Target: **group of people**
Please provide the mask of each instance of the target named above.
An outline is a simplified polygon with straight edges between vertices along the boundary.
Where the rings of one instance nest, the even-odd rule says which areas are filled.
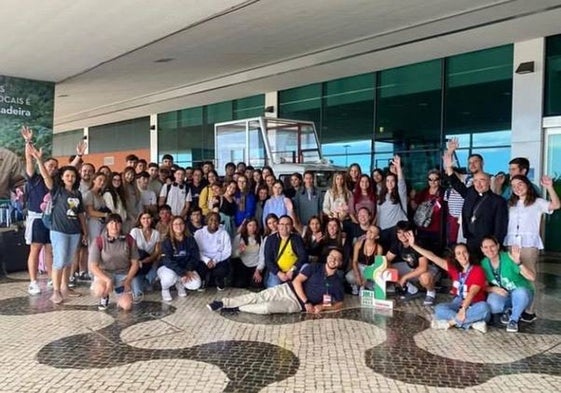
[[[37,267],[39,252],[43,249],[53,288],[52,301],[59,304],[66,297],[80,295],[72,289],[73,281],[93,275],[92,289],[100,299],[99,309],[106,309],[111,294],[116,294],[119,306],[125,309],[142,300],[143,292],[159,285],[163,301],[172,301],[172,291],[181,297],[214,285],[221,292],[226,286],[268,288],[236,298],[223,298],[208,305],[212,310],[229,309],[260,313],[337,310],[342,307],[345,290],[356,295],[360,288],[373,285],[364,276],[364,270],[381,254],[400,274],[395,288],[405,300],[424,294],[424,305],[436,303],[436,286],[445,271],[452,280],[452,302],[436,304],[434,328],[462,327],[485,331],[488,322],[507,324],[507,331],[518,331],[518,321],[534,321],[535,276],[538,253],[543,246],[539,233],[541,215],[561,207],[551,179],[545,176],[540,180],[550,199],[540,198],[540,190],[527,179],[529,160],[517,157],[509,163],[510,181],[500,176],[492,178],[483,171],[483,158],[475,153],[468,158],[468,174],[460,173],[453,158],[459,142],[451,139],[443,156],[443,170],[428,171],[426,188],[415,193],[408,189],[400,157],[395,155],[387,171],[377,170],[365,175],[358,164],[352,164],[346,172],[336,172],[327,191],[316,188],[313,172],[296,173],[279,180],[270,167],[254,168],[243,163],[227,163],[224,176],[219,177],[211,161],[196,168],[175,166],[172,155],[164,155],[161,163],[149,163],[133,155],[128,156],[125,169],[120,173],[81,162],[85,146],[79,145],[69,165],[59,168],[56,159],[43,159],[41,149],[33,145],[31,129],[23,127],[22,134],[26,142],[26,156],[28,223],[30,294],[38,294]],[[453,250],[450,257],[442,256],[449,246]],[[46,227],[46,211],[51,219],[50,229]],[[450,186],[441,186],[444,178]]]

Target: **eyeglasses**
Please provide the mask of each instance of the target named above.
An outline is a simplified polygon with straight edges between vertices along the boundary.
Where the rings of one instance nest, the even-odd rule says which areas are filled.
[[[432,182],[439,181],[440,181],[440,178],[427,178],[427,180]]]

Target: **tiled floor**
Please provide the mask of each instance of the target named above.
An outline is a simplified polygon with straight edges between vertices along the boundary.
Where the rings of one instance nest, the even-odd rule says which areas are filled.
[[[114,304],[105,312],[99,311],[85,284],[77,289],[85,295],[56,307],[48,301],[48,293],[33,297],[28,296],[26,276],[22,272],[0,280],[0,392],[369,392],[453,392],[555,392],[561,389],[561,260],[544,259],[541,264],[540,284],[543,295],[538,300],[538,321],[531,325],[522,324],[520,334],[507,334],[503,329],[491,328],[486,335],[475,331],[437,331],[429,329],[431,310],[422,306],[420,299],[410,303],[397,303],[392,315],[358,307],[358,298],[348,297],[344,311],[317,317],[301,314],[266,316],[212,313],[204,306],[217,295],[213,289],[203,293],[192,293],[169,304],[162,304],[158,293],[148,294],[143,302],[128,313],[116,310]],[[220,295],[231,296],[244,291],[231,289]],[[439,295],[439,300],[445,300],[447,295]]]

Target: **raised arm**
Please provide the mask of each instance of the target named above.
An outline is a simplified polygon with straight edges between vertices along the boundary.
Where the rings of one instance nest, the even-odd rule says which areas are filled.
[[[35,173],[34,164],[34,160],[30,150],[25,147],[25,170],[28,177],[32,177]],[[32,144],[32,140],[33,134],[32,130],[26,126],[22,126],[21,134],[25,141],[26,146],[28,144]]]
[[[541,180],[541,184],[547,191],[550,197],[549,210],[551,211],[559,209],[561,207],[561,203],[558,195],[555,190],[553,186],[553,181],[550,177],[546,176],[542,176]]]
[[[425,249],[416,244],[414,235],[412,231],[406,231],[405,236],[408,240],[411,247],[420,254],[443,269],[443,270],[448,271],[448,265],[446,260],[438,256],[431,251]]]
[[[76,155],[69,165],[76,167],[79,165],[82,160],[82,157],[87,147],[87,142],[83,140],[82,140],[77,144],[76,149]]]
[[[46,187],[50,190],[53,188],[54,184],[53,178],[49,174],[43,164],[42,159],[42,149],[36,149],[32,144],[26,144],[26,155],[29,154],[35,159],[40,172],[45,182]]]

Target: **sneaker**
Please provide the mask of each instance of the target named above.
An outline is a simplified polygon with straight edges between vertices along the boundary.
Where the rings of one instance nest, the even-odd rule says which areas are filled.
[[[172,301],[172,297],[170,293],[169,289],[162,289],[161,293],[162,295],[162,299],[164,302],[168,302]]]
[[[98,310],[103,311],[107,309],[109,304],[109,296],[107,296],[105,297],[100,299],[98,306]]]
[[[406,294],[400,296],[401,299],[405,301],[409,301],[417,298],[422,295],[421,294],[420,291],[415,292],[417,293],[412,293],[408,291],[404,293]]]
[[[86,272],[81,272],[78,277],[77,279],[80,281],[91,281],[91,279],[90,275]]]
[[[534,313],[528,313],[524,311],[521,315],[521,316],[520,320],[527,323],[531,323],[535,321],[537,319],[537,315]]]
[[[434,305],[435,299],[435,297],[433,296],[427,295],[424,300],[423,303],[424,306],[430,306]]]
[[[204,281],[203,281],[201,285],[202,286],[198,288],[197,291],[200,292],[205,292],[206,290],[206,285]]]
[[[53,282],[52,280],[48,280],[47,284],[47,288],[52,289],[53,287]]]
[[[473,329],[482,333],[487,333],[487,325],[485,321],[477,321],[479,322],[474,322],[471,326]]]
[[[181,281],[177,281],[175,285],[175,286],[177,290],[179,298],[180,297],[186,297],[187,295],[186,289]]]
[[[506,325],[508,325],[510,321],[511,312],[510,310],[506,310],[501,316],[500,320],[501,324]]]
[[[31,281],[28,287],[28,293],[31,295],[37,295],[41,293],[41,291],[37,281]]]
[[[225,290],[225,287],[223,286],[218,286],[217,284],[217,288],[216,286],[218,292],[221,292]]]
[[[211,303],[207,304],[207,308],[212,311],[216,311],[221,310],[224,306],[223,302],[221,301],[216,300]]]
[[[141,291],[138,295],[134,295],[133,293],[133,304],[138,304],[142,302],[144,298],[144,295]]]
[[[516,321],[512,320],[511,319],[508,323],[507,328],[506,326],[506,331],[509,332],[515,333],[518,332],[518,324]]]
[[[75,276],[71,276],[69,279],[68,286],[69,288],[73,288],[76,287],[76,278]]]
[[[441,330],[447,330],[452,326],[449,321],[445,320],[432,320],[431,323],[431,327],[432,329]]]

